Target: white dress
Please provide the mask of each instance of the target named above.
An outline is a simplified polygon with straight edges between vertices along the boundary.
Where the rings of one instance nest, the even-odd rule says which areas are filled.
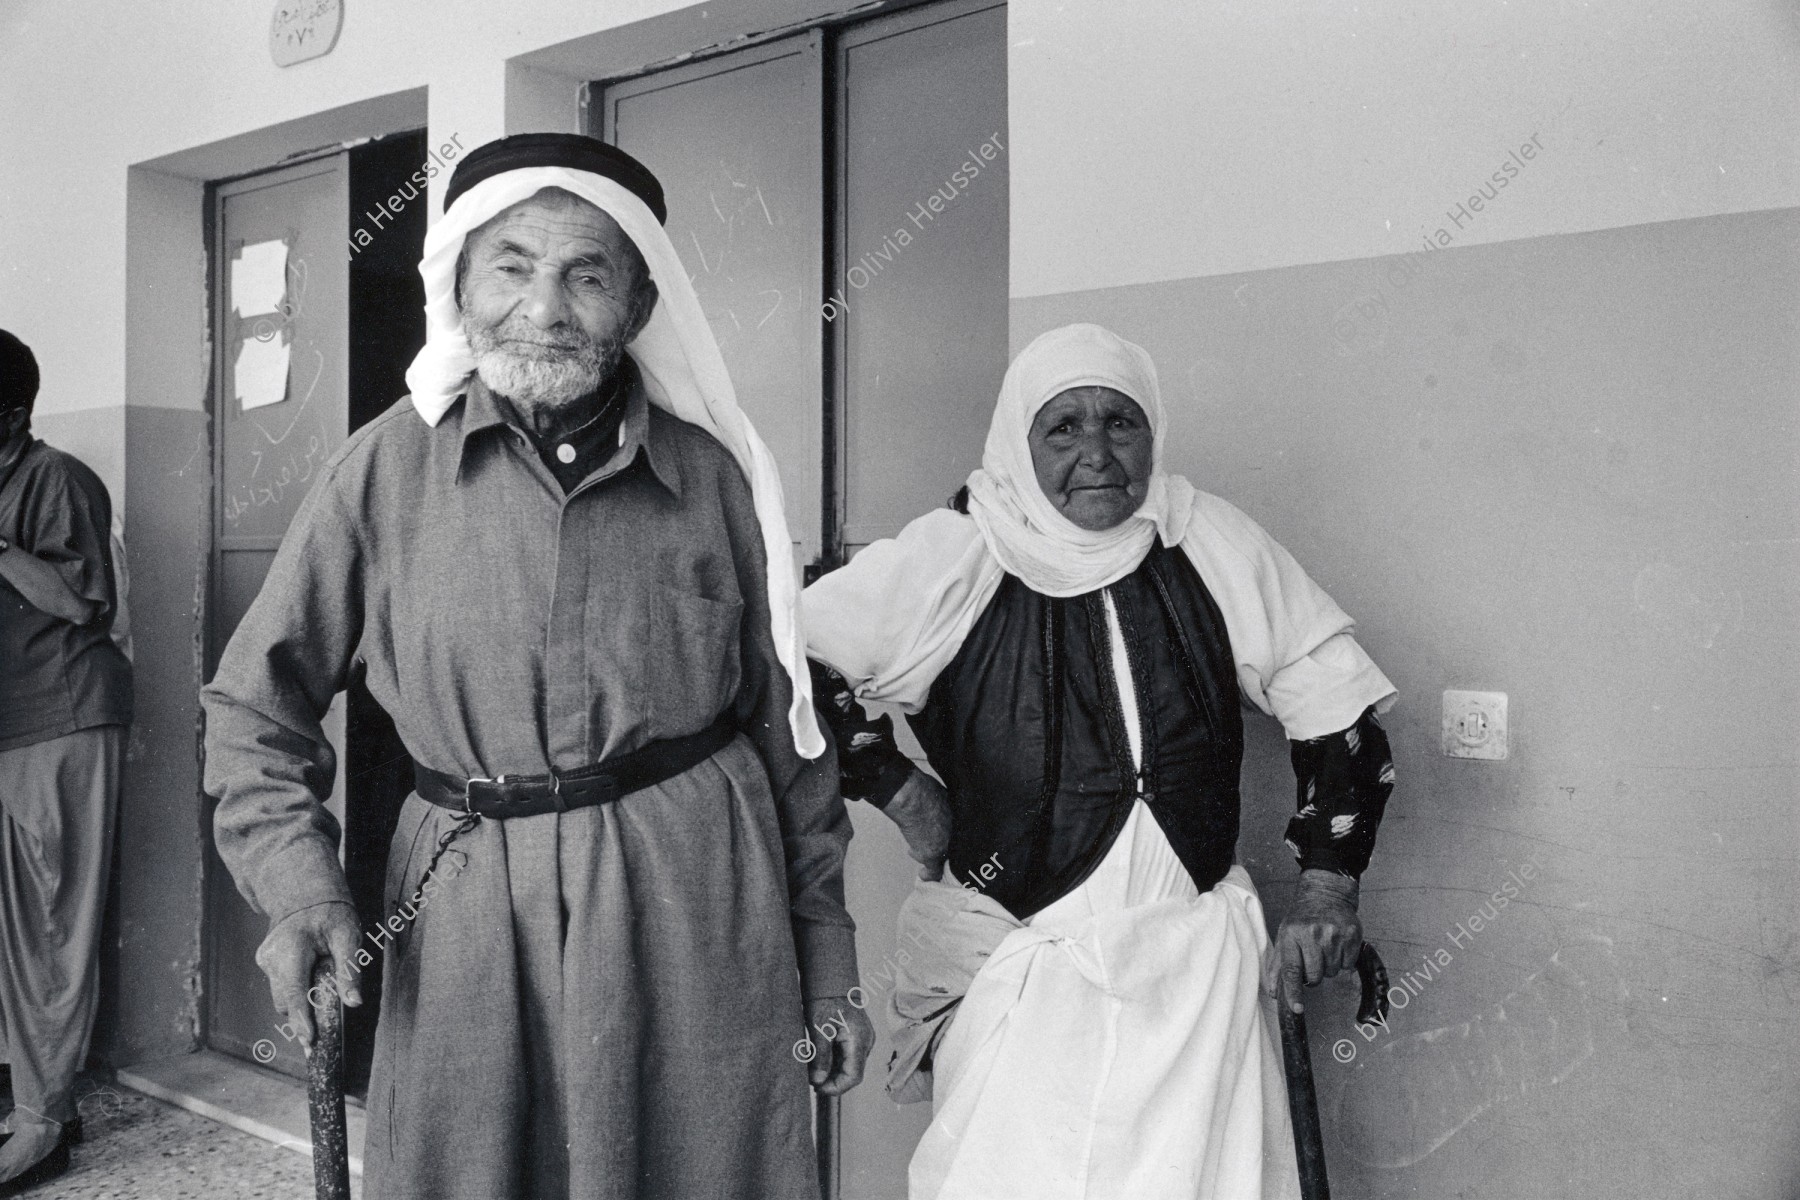
[[[1284,1200],[1299,1195],[1294,1150],[1272,1012],[1261,996],[1261,965],[1269,944],[1260,903],[1247,874],[1236,864],[1215,888],[1201,896],[1141,798],[1103,860],[1087,879],[1006,937],[977,973],[934,1057],[934,1117],[909,1166],[910,1200]],[[1111,591],[1104,596],[1114,645],[1112,657],[1134,764],[1143,761],[1137,704]]]

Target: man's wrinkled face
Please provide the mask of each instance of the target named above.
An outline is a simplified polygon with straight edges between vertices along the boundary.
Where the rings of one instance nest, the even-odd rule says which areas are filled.
[[[548,188],[508,208],[469,234],[459,269],[458,301],[479,374],[485,384],[514,403],[524,416],[565,407],[594,391],[613,371],[652,313],[658,295],[640,252],[612,217],[588,202],[558,189]]]
[[[1035,416],[1028,439],[1039,487],[1057,509],[1078,527],[1095,532],[1116,527],[1137,511],[1146,497],[1153,461],[1153,436],[1148,419],[1136,401],[1111,388],[1092,386],[1064,390],[1044,405]]]

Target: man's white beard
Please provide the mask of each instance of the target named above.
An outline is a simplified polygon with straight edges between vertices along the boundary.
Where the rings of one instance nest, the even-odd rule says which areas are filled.
[[[490,389],[528,410],[562,407],[595,391],[613,373],[625,351],[620,343],[598,344],[579,332],[580,343],[544,342],[541,335],[472,327],[467,330],[479,377]]]

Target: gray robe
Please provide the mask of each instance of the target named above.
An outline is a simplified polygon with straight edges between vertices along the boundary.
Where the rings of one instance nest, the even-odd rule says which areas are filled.
[[[761,543],[748,485],[730,455],[706,433],[648,406],[640,385],[632,390],[616,453],[567,495],[479,381],[434,429],[403,403],[357,433],[322,471],[207,691],[207,789],[218,796],[217,843],[242,892],[274,922],[308,905],[349,898],[335,855],[336,825],[322,805],[334,764],[318,720],[359,657],[370,689],[419,763],[461,777],[568,770],[734,716],[743,736],[690,772],[600,808],[481,824],[455,843],[427,889],[424,867],[455,815],[410,797],[390,849],[387,901],[410,906],[389,944],[365,1155],[370,1200],[410,1197],[786,1200],[814,1195],[806,1071],[791,1050],[803,1036],[801,1000],[845,995],[856,981],[853,926],[843,904],[841,870],[850,831],[832,757],[799,759],[786,720],[791,687],[773,650]]]

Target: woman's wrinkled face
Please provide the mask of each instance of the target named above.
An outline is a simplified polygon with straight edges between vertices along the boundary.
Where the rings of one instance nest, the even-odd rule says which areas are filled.
[[[1064,390],[1044,405],[1034,418],[1028,439],[1039,487],[1059,512],[1079,527],[1094,532],[1114,528],[1136,512],[1145,499],[1153,467],[1153,435],[1147,416],[1135,401],[1110,387],[1092,386]]]

